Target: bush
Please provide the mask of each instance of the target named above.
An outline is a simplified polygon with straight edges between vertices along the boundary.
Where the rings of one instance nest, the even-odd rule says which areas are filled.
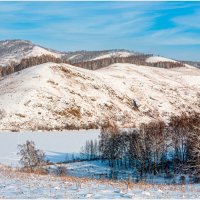
[[[185,184],[186,183],[186,179],[185,176],[180,176],[180,182],[181,184]]]
[[[65,176],[67,174],[67,170],[65,166],[58,166],[56,172],[57,175],[60,176]]]

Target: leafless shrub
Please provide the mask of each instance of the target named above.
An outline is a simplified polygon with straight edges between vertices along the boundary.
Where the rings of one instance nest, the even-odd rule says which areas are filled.
[[[67,170],[66,166],[58,166],[56,170],[56,175],[61,176],[66,176],[67,174]]]

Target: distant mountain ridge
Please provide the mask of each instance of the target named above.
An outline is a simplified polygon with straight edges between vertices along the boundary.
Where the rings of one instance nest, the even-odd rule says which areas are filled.
[[[69,52],[65,52],[54,50],[37,45],[27,40],[20,40],[14,39],[16,40],[6,40],[0,41],[0,66],[4,67],[8,65],[12,62],[20,62],[21,59],[31,57],[45,55],[49,55],[67,60],[69,60],[74,63],[79,62],[85,61],[98,58],[100,56],[105,56],[106,54],[113,55],[118,53],[119,52],[121,57],[122,55],[123,57],[123,53],[128,53],[124,55],[126,56],[129,55],[133,55],[140,54],[135,52],[122,49],[107,50],[97,51],[86,51],[82,50],[82,51]]]
[[[100,59],[103,57],[104,58],[115,56],[120,55],[118,56],[124,57],[132,55],[139,55],[140,53],[123,49],[111,49],[113,50],[109,50],[91,51],[84,51],[86,50],[71,52],[67,52],[63,55],[63,59],[64,58],[71,61],[72,63],[76,63],[88,61]]]
[[[122,49],[117,49],[93,51],[82,50],[78,51],[59,51],[44,47],[40,45],[35,44],[28,40],[12,39],[14,40],[0,40],[0,66],[4,66],[8,64],[13,61],[18,61],[23,58],[26,58],[30,56],[50,55],[71,61],[73,63],[83,62],[87,61],[100,59],[115,56],[125,57],[133,55],[141,55],[144,53]],[[184,61],[183,62],[199,65],[200,62]],[[171,60],[173,59],[168,59]]]
[[[60,63],[67,63],[79,67],[87,69],[94,70],[109,66],[110,65],[116,63],[128,63],[140,65],[144,65],[164,68],[168,68],[181,67],[185,65],[183,62],[178,61],[163,57],[157,56],[152,55],[154,54],[144,54],[137,52],[127,50],[123,49],[103,50],[99,51],[87,51],[63,52],[50,49],[34,44],[30,41],[26,40],[5,40],[0,42],[0,77],[22,70],[26,68],[45,63],[49,62]]]

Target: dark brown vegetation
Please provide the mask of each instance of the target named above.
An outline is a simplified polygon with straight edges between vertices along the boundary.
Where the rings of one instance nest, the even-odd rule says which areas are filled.
[[[94,70],[109,66],[110,65],[116,63],[128,63],[132,64],[148,66],[164,68],[168,69],[178,67],[182,67],[185,65],[179,62],[164,62],[152,63],[146,62],[146,59],[151,56],[154,56],[149,54],[145,55],[146,54],[142,55],[142,54],[140,55],[134,55],[126,57],[119,57],[113,56],[113,57],[96,60],[87,61],[78,63],[70,63],[73,64],[76,66],[92,70]]]
[[[68,63],[68,62],[56,57],[48,55],[44,55],[40,56],[27,58],[22,59],[20,62],[20,63],[13,62],[12,61],[10,65],[6,67],[1,67],[0,65],[0,77],[2,77],[6,75],[12,74],[12,73],[20,71],[29,67],[30,67],[41,64],[49,62],[60,63]]]
[[[117,169],[136,169],[138,173],[141,177],[146,174],[154,174],[165,173],[167,177],[171,174],[182,173],[186,173],[198,175],[200,174],[200,130],[199,126],[200,122],[200,117],[199,113],[193,113],[191,116],[184,113],[181,116],[171,117],[170,123],[166,125],[165,123],[161,121],[148,124],[142,124],[139,129],[133,129],[127,132],[120,129],[114,124],[110,124],[102,129],[100,137],[99,149],[102,160],[107,160],[114,173]]]
[[[148,66],[164,68],[168,69],[178,67],[182,67],[185,65],[179,62],[166,62],[150,63],[146,62],[146,59],[151,56],[153,55],[149,54],[141,54],[139,55],[134,55],[126,57],[113,56],[109,58],[106,58],[97,60],[85,61],[77,63],[72,62],[74,61],[67,60],[63,58],[57,58],[53,56],[49,55],[44,55],[35,57],[25,58],[20,61],[20,63],[13,62],[8,66],[4,67],[0,66],[0,77],[2,77],[22,70],[29,67],[49,62],[60,63],[64,63],[71,64],[75,66],[91,70],[94,70],[109,66],[110,65],[116,63],[127,63],[139,65],[144,65]]]

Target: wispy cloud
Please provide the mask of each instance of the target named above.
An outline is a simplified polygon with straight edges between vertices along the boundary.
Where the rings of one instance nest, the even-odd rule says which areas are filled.
[[[171,20],[175,23],[177,24],[175,25],[182,27],[186,29],[190,29],[192,28],[200,30],[200,7],[195,13],[187,15],[181,16],[176,17]]]
[[[169,52],[173,52],[173,57],[175,49],[185,55],[187,51],[187,46],[192,46],[198,50],[200,47],[200,2],[0,2],[0,39],[15,38],[28,39],[32,41],[48,47],[64,50],[87,49],[126,48],[134,50],[157,52],[158,48],[160,54],[169,55]],[[196,54],[194,54],[190,51],[187,55],[191,58],[196,58]],[[181,57],[181,54],[177,55],[177,57]],[[169,51],[170,47],[173,51]]]

